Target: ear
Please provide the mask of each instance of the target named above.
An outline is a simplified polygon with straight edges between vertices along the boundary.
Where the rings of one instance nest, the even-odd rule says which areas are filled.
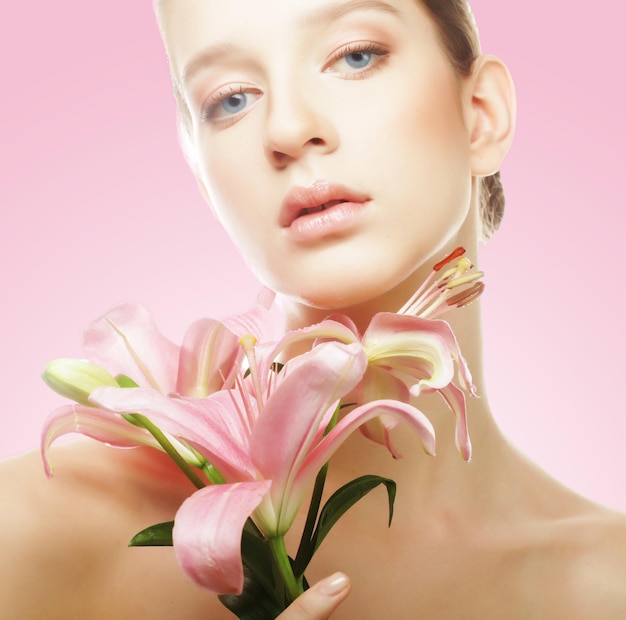
[[[500,59],[489,55],[482,55],[475,61],[472,74],[467,83],[468,91],[466,101],[467,124],[471,138],[471,155],[472,175],[481,177],[493,174],[498,170],[511,145],[515,127],[516,103],[514,86],[509,71]]]

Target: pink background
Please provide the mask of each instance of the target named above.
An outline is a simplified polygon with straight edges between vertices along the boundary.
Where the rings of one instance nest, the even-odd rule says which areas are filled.
[[[38,376],[49,358],[80,355],[80,326],[123,299],[137,299],[147,304],[168,336],[179,340],[187,323],[202,315],[221,316],[244,308],[255,297],[255,283],[200,199],[177,147],[168,73],[149,2],[62,0],[52,3],[14,3],[0,26],[3,90],[0,121],[1,167],[0,287],[2,298],[0,389],[3,403],[0,457],[36,446],[43,417],[62,400],[44,387]],[[626,302],[621,286],[624,270],[619,253],[623,245],[623,180],[625,129],[623,10],[616,2],[598,14],[586,3],[577,8],[568,0],[474,0],[485,50],[504,57],[516,79],[519,99],[519,126],[515,145],[503,171],[509,205],[503,228],[484,250],[482,260],[488,285],[484,300],[487,366],[492,406],[508,436],[541,465],[574,488],[602,502],[626,509],[625,409],[623,401]]]

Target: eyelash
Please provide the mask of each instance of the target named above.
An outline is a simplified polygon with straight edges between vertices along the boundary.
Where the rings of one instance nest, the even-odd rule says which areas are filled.
[[[240,85],[232,86],[232,85],[213,94],[202,108],[200,117],[202,122],[209,122],[217,126],[226,127],[239,118],[239,114],[232,114],[220,119],[217,115],[219,107],[225,101],[229,98],[238,95],[250,95],[259,94],[256,90],[251,87],[244,85]]]
[[[352,54],[372,54],[377,56],[372,63],[363,69],[354,68],[354,71],[337,72],[343,79],[362,79],[367,77],[375,71],[379,70],[387,59],[390,51],[377,44],[369,42],[367,43],[351,43],[339,49],[333,54],[324,71],[331,72],[332,67],[343,59]],[[201,109],[200,118],[203,123],[208,122],[219,128],[226,128],[238,120],[241,115],[237,113],[229,114],[224,117],[218,117],[219,108],[228,98],[238,95],[252,96],[261,94],[254,89],[245,85],[237,85],[228,87],[213,94]],[[248,105],[242,112],[247,111]]]
[[[361,79],[367,77],[373,72],[382,68],[382,64],[388,59],[389,54],[389,50],[375,43],[370,42],[366,43],[352,43],[345,46],[336,51],[329,62],[325,71],[330,72],[332,66],[351,54],[366,53],[370,53],[378,56],[371,65],[361,70],[356,69],[352,72],[342,72],[339,74],[346,79]]]

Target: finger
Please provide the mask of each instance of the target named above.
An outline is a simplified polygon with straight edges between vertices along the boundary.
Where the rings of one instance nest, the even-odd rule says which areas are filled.
[[[327,620],[336,609],[345,599],[350,592],[350,581],[344,573],[335,573],[316,584],[299,597],[276,620]]]

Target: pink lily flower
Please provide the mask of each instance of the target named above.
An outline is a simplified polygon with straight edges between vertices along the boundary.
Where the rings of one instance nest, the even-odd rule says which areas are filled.
[[[336,340],[346,343],[360,342],[368,360],[368,367],[362,379],[345,401],[359,404],[384,399],[394,399],[405,403],[425,392],[438,392],[456,417],[455,443],[462,457],[469,461],[471,457],[471,446],[467,421],[465,395],[475,396],[475,390],[467,364],[460,351],[459,345],[448,323],[434,318],[453,308],[469,304],[483,292],[485,286],[480,280],[482,272],[471,272],[472,266],[461,247],[434,266],[432,274],[398,313],[380,313],[375,315],[362,336],[350,317],[334,314],[321,323],[291,332],[271,353],[269,358],[273,359],[293,343],[304,340],[317,341]],[[360,428],[361,432],[371,440],[385,445],[395,457],[400,457],[391,440],[390,431],[396,424],[395,420],[382,413]]]
[[[248,354],[251,374],[245,385],[239,379],[236,389],[220,391],[204,399],[167,398],[153,390],[100,387],[92,393],[91,400],[100,407],[118,413],[138,412],[150,418],[159,428],[191,445],[220,471],[227,484],[208,486],[198,491],[182,504],[176,516],[173,534],[174,549],[179,563],[188,575],[203,587],[217,593],[241,593],[243,586],[243,571],[240,546],[243,526],[249,516],[270,540],[281,538],[292,524],[318,473],[351,432],[382,412],[396,419],[406,421],[416,432],[427,453],[434,453],[434,432],[428,419],[411,405],[391,400],[369,403],[349,411],[326,436],[327,425],[341,398],[355,387],[363,377],[367,364],[363,348],[359,343],[346,344],[335,342],[324,343],[287,363],[281,372],[262,383],[250,339],[243,338],[242,342]]]
[[[245,333],[252,333],[262,338],[270,330],[268,308],[271,302],[267,295],[247,313],[222,320],[201,319],[192,324],[186,332],[182,346],[178,346],[161,334],[149,312],[141,304],[130,302],[121,304],[87,326],[83,332],[83,345],[89,354],[91,364],[78,360],[64,360],[73,370],[82,366],[90,366],[95,369],[93,383],[101,376],[110,375],[110,380],[102,380],[100,385],[111,385],[114,376],[127,376],[137,385],[164,395],[175,394],[193,397],[202,397],[233,385],[243,357],[238,338]],[[128,447],[140,445],[158,446],[153,437],[144,429],[135,427],[122,418],[111,419],[110,414],[92,409],[82,397],[78,403],[85,406],[70,405],[57,408],[46,420],[42,434],[41,449],[46,475],[53,475],[48,453],[50,446],[61,435],[78,432],[117,447]],[[53,376],[47,368],[43,378],[49,385],[66,396],[72,392],[71,378]],[[74,379],[82,389],[85,382],[83,372]],[[65,388],[59,381],[67,381]]]
[[[368,373],[357,389],[357,403],[384,392],[392,394],[394,398],[407,402],[411,396],[417,397],[422,392],[438,392],[456,417],[455,441],[457,449],[466,461],[471,460],[471,447],[467,419],[465,395],[476,396],[470,372],[455,336],[448,323],[435,318],[454,308],[463,307],[478,298],[483,293],[482,271],[471,272],[473,265],[464,255],[465,249],[458,248],[434,266],[430,276],[398,313],[380,313],[373,318],[361,340],[369,361]],[[389,431],[395,426],[395,421],[383,415],[361,431],[372,440],[385,444],[393,452]],[[357,327],[345,317],[341,319],[358,335]]]
[[[102,317],[88,325],[83,332],[83,346],[91,354],[89,359],[114,375],[124,375],[132,378],[141,387],[149,387],[163,394],[175,393],[187,396],[202,397],[226,387],[232,387],[242,356],[239,337],[249,333],[261,338],[267,334],[269,321],[267,308],[259,303],[246,313],[221,320],[207,318],[196,321],[188,329],[180,347],[161,334],[149,312],[140,304],[128,302],[114,308]]]
[[[392,398],[406,402],[422,393],[433,392],[439,393],[456,417],[455,443],[464,460],[471,460],[471,445],[467,423],[465,393],[475,395],[470,373],[451,328],[445,321],[406,316],[390,313],[380,313],[374,317],[361,339],[369,364],[368,371],[354,393],[356,402],[364,402],[383,393]],[[398,457],[388,432],[396,425],[394,421],[384,415],[362,430],[368,438],[386,445]],[[461,388],[454,384],[455,377]]]

